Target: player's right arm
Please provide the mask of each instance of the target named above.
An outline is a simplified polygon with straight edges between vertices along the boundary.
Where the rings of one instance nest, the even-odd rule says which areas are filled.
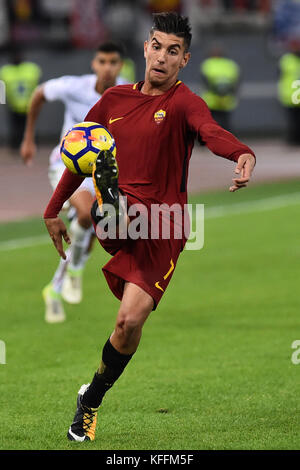
[[[50,102],[58,100],[65,103],[66,98],[69,91],[74,84],[74,77],[70,76],[62,76],[62,77],[51,79],[37,87],[32,96],[27,118],[24,135],[20,150],[22,158],[26,164],[31,164],[36,151],[35,140],[35,134],[36,122],[42,107],[45,102]]]
[[[46,100],[44,93],[44,85],[39,85],[35,90],[32,96],[27,116],[24,134],[20,149],[21,156],[25,164],[30,165],[36,152],[35,137],[35,132],[36,122],[39,115],[42,107]]]
[[[71,244],[71,241],[65,225],[63,221],[58,217],[54,218],[45,219],[45,223],[51,239],[52,239],[53,243],[59,254],[63,259],[66,259],[66,255],[63,248],[62,238],[69,244]]]
[[[71,243],[67,230],[63,221],[58,216],[63,205],[71,196],[81,184],[83,180],[83,177],[72,173],[66,168],[44,212],[44,221],[50,236],[60,256],[64,259],[66,259],[66,255],[63,248],[62,238],[69,244]]]

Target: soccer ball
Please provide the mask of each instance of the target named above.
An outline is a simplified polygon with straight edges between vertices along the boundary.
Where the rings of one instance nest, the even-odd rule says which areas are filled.
[[[110,150],[115,157],[116,155],[116,145],[113,137],[105,127],[95,122],[83,122],[76,124],[66,133],[61,142],[60,149],[61,157],[66,167],[73,173],[83,176],[91,176],[93,167],[93,164],[101,150]]]

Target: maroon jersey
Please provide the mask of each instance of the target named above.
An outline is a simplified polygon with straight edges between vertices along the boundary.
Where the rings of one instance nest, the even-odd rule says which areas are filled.
[[[236,161],[242,153],[253,153],[249,148],[239,142],[233,135],[219,127],[213,119],[207,106],[203,100],[188,89],[182,82],[178,81],[174,86],[162,95],[154,96],[141,93],[140,89],[143,83],[117,86],[106,91],[98,102],[89,112],[85,120],[99,123],[103,125],[112,133],[116,142],[117,154],[116,158],[119,166],[119,184],[120,188],[146,198],[170,205],[175,202],[187,203],[187,191],[188,166],[194,143],[197,137],[206,143],[209,149],[218,155]]]
[[[116,86],[107,90],[96,104],[89,112],[84,120],[100,123],[110,130],[116,141],[117,153],[116,157],[119,168],[119,186],[126,193],[132,194],[140,199],[171,205],[175,203],[185,204],[187,200],[187,189],[188,167],[195,139],[201,140],[215,154],[236,162],[241,154],[249,153],[255,156],[252,150],[216,123],[204,101],[181,82],[177,83],[162,95],[153,96],[144,94],[140,91],[143,83]],[[81,184],[82,178],[66,170],[45,211],[44,218],[56,217],[63,204]]]
[[[182,205],[187,202],[187,190],[188,166],[195,139],[201,139],[213,153],[234,161],[243,153],[254,153],[231,134],[220,127],[213,119],[204,101],[188,89],[183,83],[179,82],[162,95],[154,96],[141,93],[142,83],[115,87],[106,91],[99,102],[92,108],[86,117],[86,121],[98,122],[110,130],[116,141],[117,153],[116,157],[119,168],[119,187],[127,197],[129,205],[143,202],[150,212],[153,203],[172,205],[177,202]],[[102,245],[113,257],[103,268],[109,287],[118,299],[122,299],[125,281],[130,282],[139,286],[154,299],[154,309],[158,304],[169,283],[174,271],[178,257],[184,246],[186,234],[182,234],[182,238],[163,239],[163,237],[146,239],[141,238],[124,240],[114,239],[99,240]],[[57,216],[63,204],[81,184],[82,178],[66,169],[45,211],[44,217],[49,218]]]

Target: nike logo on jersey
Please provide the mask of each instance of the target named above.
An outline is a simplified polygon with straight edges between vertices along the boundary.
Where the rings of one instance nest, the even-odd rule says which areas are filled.
[[[123,119],[123,117],[119,117],[119,118],[112,119],[111,117],[109,120],[109,124],[111,124],[116,121]]]

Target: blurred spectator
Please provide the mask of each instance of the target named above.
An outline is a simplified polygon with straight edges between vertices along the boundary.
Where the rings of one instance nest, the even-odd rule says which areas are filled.
[[[41,31],[39,27],[40,19],[39,5],[38,0],[6,0],[6,4],[9,16],[11,40],[15,43],[28,42],[35,42],[41,39]]]
[[[23,61],[21,57],[20,52],[14,49],[12,55],[11,63],[3,66],[0,70],[0,79],[4,81],[6,88],[6,106],[9,116],[9,141],[10,147],[14,149],[18,148],[22,140],[26,119],[26,115],[32,93],[38,84],[41,76],[41,69],[37,64],[30,62]]]
[[[223,5],[226,11],[227,10],[232,10],[234,7],[234,0],[223,0]]]
[[[63,18],[67,17],[71,13],[73,4],[74,4],[74,0],[39,0],[39,5],[42,12],[50,17]]]
[[[272,3],[271,0],[260,0],[258,8],[262,13],[269,13],[271,10]]]
[[[151,12],[155,12],[159,13],[160,12],[175,11],[179,13],[181,12],[182,6],[182,1],[180,0],[148,0],[148,5]]]
[[[98,0],[90,0],[87,2],[82,2],[82,0],[73,0],[73,8],[71,18],[71,31],[72,41],[75,46],[80,47],[94,48],[100,42],[107,38],[108,33],[107,28],[101,17],[102,9],[101,11],[102,3]]]
[[[265,12],[270,10],[271,2],[271,0],[223,0],[223,4],[226,10],[245,10],[260,11]]]
[[[279,43],[285,46],[291,38],[296,37],[300,37],[300,0],[280,0],[274,5],[273,22],[273,38]]]
[[[293,82],[300,79],[300,39],[296,39],[289,42],[289,51],[282,56],[279,62],[280,76],[278,86],[279,99],[286,113],[287,121],[287,138],[289,143],[300,145],[300,104],[293,103],[293,95],[295,91],[293,87]]]
[[[233,7],[237,10],[254,10],[256,7],[256,0],[235,0],[228,2],[228,0],[225,0],[224,3],[231,3],[231,8]]]
[[[201,6],[204,6],[214,8],[218,6],[222,6],[225,11],[232,13],[237,12],[248,11],[269,12],[271,7],[271,0],[200,0]]]
[[[46,42],[55,45],[59,45],[61,47],[69,44],[71,37],[70,25],[72,16],[72,11],[74,0],[39,0],[39,11],[43,24],[41,25]]]
[[[0,47],[4,46],[8,42],[9,38],[9,29],[8,12],[5,0],[0,0]]]
[[[201,77],[206,89],[202,96],[211,111],[214,118],[221,126],[227,130],[231,130],[231,116],[232,112],[236,107],[238,103],[237,93],[240,80],[240,69],[237,63],[226,57],[223,50],[219,45],[215,45],[211,50],[209,56],[200,66]]]
[[[136,32],[140,18],[140,14],[141,8],[139,0],[105,0],[103,3],[103,14],[102,19],[108,29],[110,37],[112,37],[116,40],[124,45],[126,50],[131,52],[134,48],[136,43]]]

